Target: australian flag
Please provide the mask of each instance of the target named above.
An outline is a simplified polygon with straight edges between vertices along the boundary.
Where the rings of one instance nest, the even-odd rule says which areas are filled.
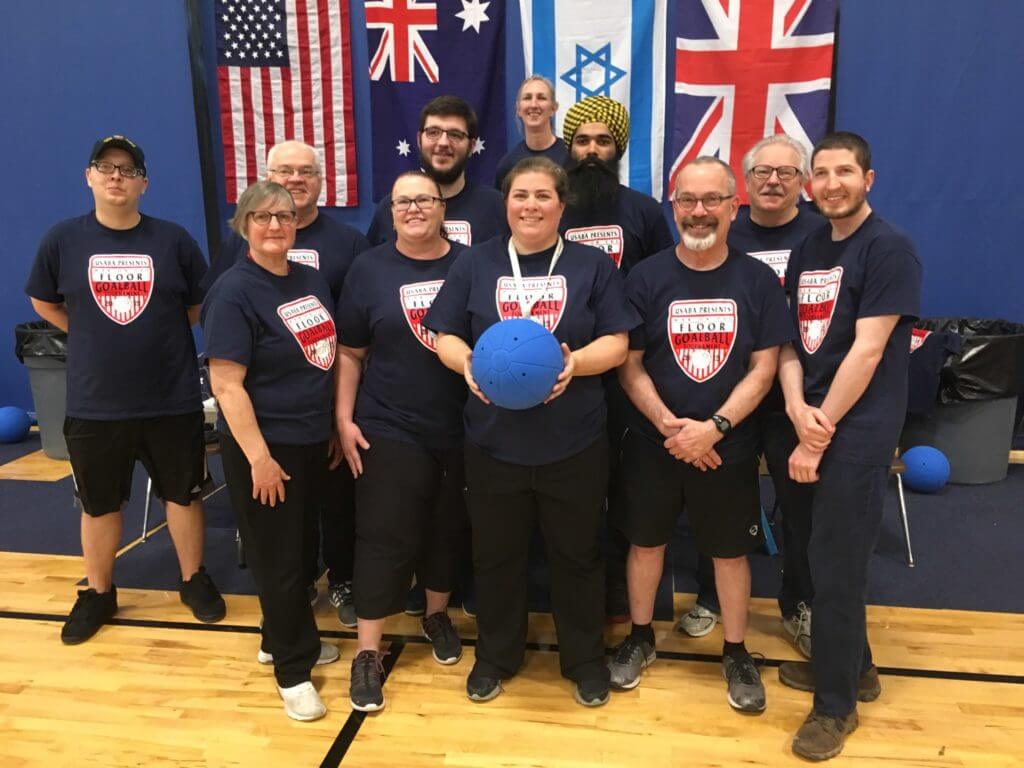
[[[373,151],[374,199],[385,196],[398,173],[420,166],[417,139],[420,109],[433,97],[452,94],[467,100],[479,118],[479,138],[470,157],[466,175],[477,182],[491,184],[498,160],[506,153],[504,2],[492,0],[366,0],[365,9],[368,42],[371,103],[373,118]]]

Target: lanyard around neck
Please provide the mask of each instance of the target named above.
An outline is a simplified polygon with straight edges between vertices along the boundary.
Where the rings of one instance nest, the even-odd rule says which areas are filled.
[[[522,276],[518,254],[511,237],[508,243],[508,252],[512,270],[518,291],[522,318],[531,319],[532,309],[538,297],[528,301],[525,297],[526,293],[525,284]],[[564,248],[564,240],[559,236],[549,267],[546,278],[550,278],[561,255]]]

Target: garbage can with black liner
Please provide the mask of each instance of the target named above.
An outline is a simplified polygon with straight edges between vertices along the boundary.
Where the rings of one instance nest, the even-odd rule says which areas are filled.
[[[947,357],[940,370],[936,405],[929,414],[909,413],[900,442],[902,451],[917,445],[931,445],[944,453],[951,463],[950,483],[979,484],[995,482],[1005,478],[1008,470],[1008,457],[1013,438],[1018,399],[1024,392],[1024,324],[1001,319],[951,318],[927,318],[918,322],[915,336],[918,340],[930,333],[960,336],[960,351]]]
[[[28,368],[32,394],[39,426],[42,448],[46,456],[55,459],[68,459],[68,454],[63,433],[63,426],[66,410],[66,373],[67,337],[65,333],[45,320],[20,324],[15,327],[16,355]]]

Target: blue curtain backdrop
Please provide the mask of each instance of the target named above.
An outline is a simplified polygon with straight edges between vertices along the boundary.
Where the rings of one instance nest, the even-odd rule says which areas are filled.
[[[863,132],[873,144],[878,181],[871,195],[875,210],[912,234],[925,262],[924,310],[928,314],[999,316],[1024,322],[1024,259],[1018,256],[1019,225],[1024,219],[1024,166],[1018,135],[1024,116],[1024,90],[1016,80],[1024,68],[1024,49],[1014,37],[1024,26],[1024,4],[1002,0],[974,0],[969,9],[957,0],[842,0],[837,81],[837,127]],[[0,31],[0,66],[5,119],[0,122],[0,146],[5,147],[8,179],[0,203],[5,231],[0,251],[8,277],[0,282],[0,328],[6,336],[0,355],[0,403],[32,408],[26,372],[13,355],[13,325],[35,318],[21,288],[41,235],[57,220],[88,210],[92,199],[81,177],[93,139],[117,131],[135,137],[147,151],[152,183],[143,203],[146,212],[182,223],[205,248],[206,238],[188,55],[184,0],[140,3],[133,0],[52,0],[46,3],[11,3]],[[365,230],[379,191],[371,189],[369,163],[373,126],[368,109],[367,53],[362,1],[352,0],[353,52],[360,208],[332,210],[331,215]],[[506,13],[509,115],[523,67],[519,38],[518,1],[493,0],[491,11]],[[212,99],[217,194],[223,198],[222,159],[219,153],[213,32],[209,23],[204,30],[207,87]],[[213,0],[201,0],[201,13],[209,19]],[[515,128],[509,125],[509,144],[518,140]],[[226,220],[231,210],[222,205],[220,220]]]

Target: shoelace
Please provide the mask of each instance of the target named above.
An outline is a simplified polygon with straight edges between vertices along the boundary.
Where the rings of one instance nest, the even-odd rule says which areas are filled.
[[[759,679],[758,667],[762,666],[766,660],[762,653],[752,653],[740,661],[734,664],[733,668],[736,676],[741,684],[749,685],[753,685],[757,683]]]
[[[628,663],[634,655],[641,650],[639,640],[630,635],[623,642],[619,647],[615,656],[615,662],[622,664]]]
[[[370,675],[375,670],[379,678],[383,678],[384,674],[384,670],[382,659],[389,654],[386,652],[362,651],[355,658],[353,664],[353,677],[359,676],[359,682],[364,685],[368,685],[370,681]]]
[[[801,601],[798,605],[798,619],[796,631],[796,637],[798,638],[803,635],[810,636],[810,630],[811,614],[810,609]]]
[[[439,635],[447,636],[451,632],[455,632],[450,617],[445,612],[438,612],[426,618],[423,623],[425,629],[432,639]]]

